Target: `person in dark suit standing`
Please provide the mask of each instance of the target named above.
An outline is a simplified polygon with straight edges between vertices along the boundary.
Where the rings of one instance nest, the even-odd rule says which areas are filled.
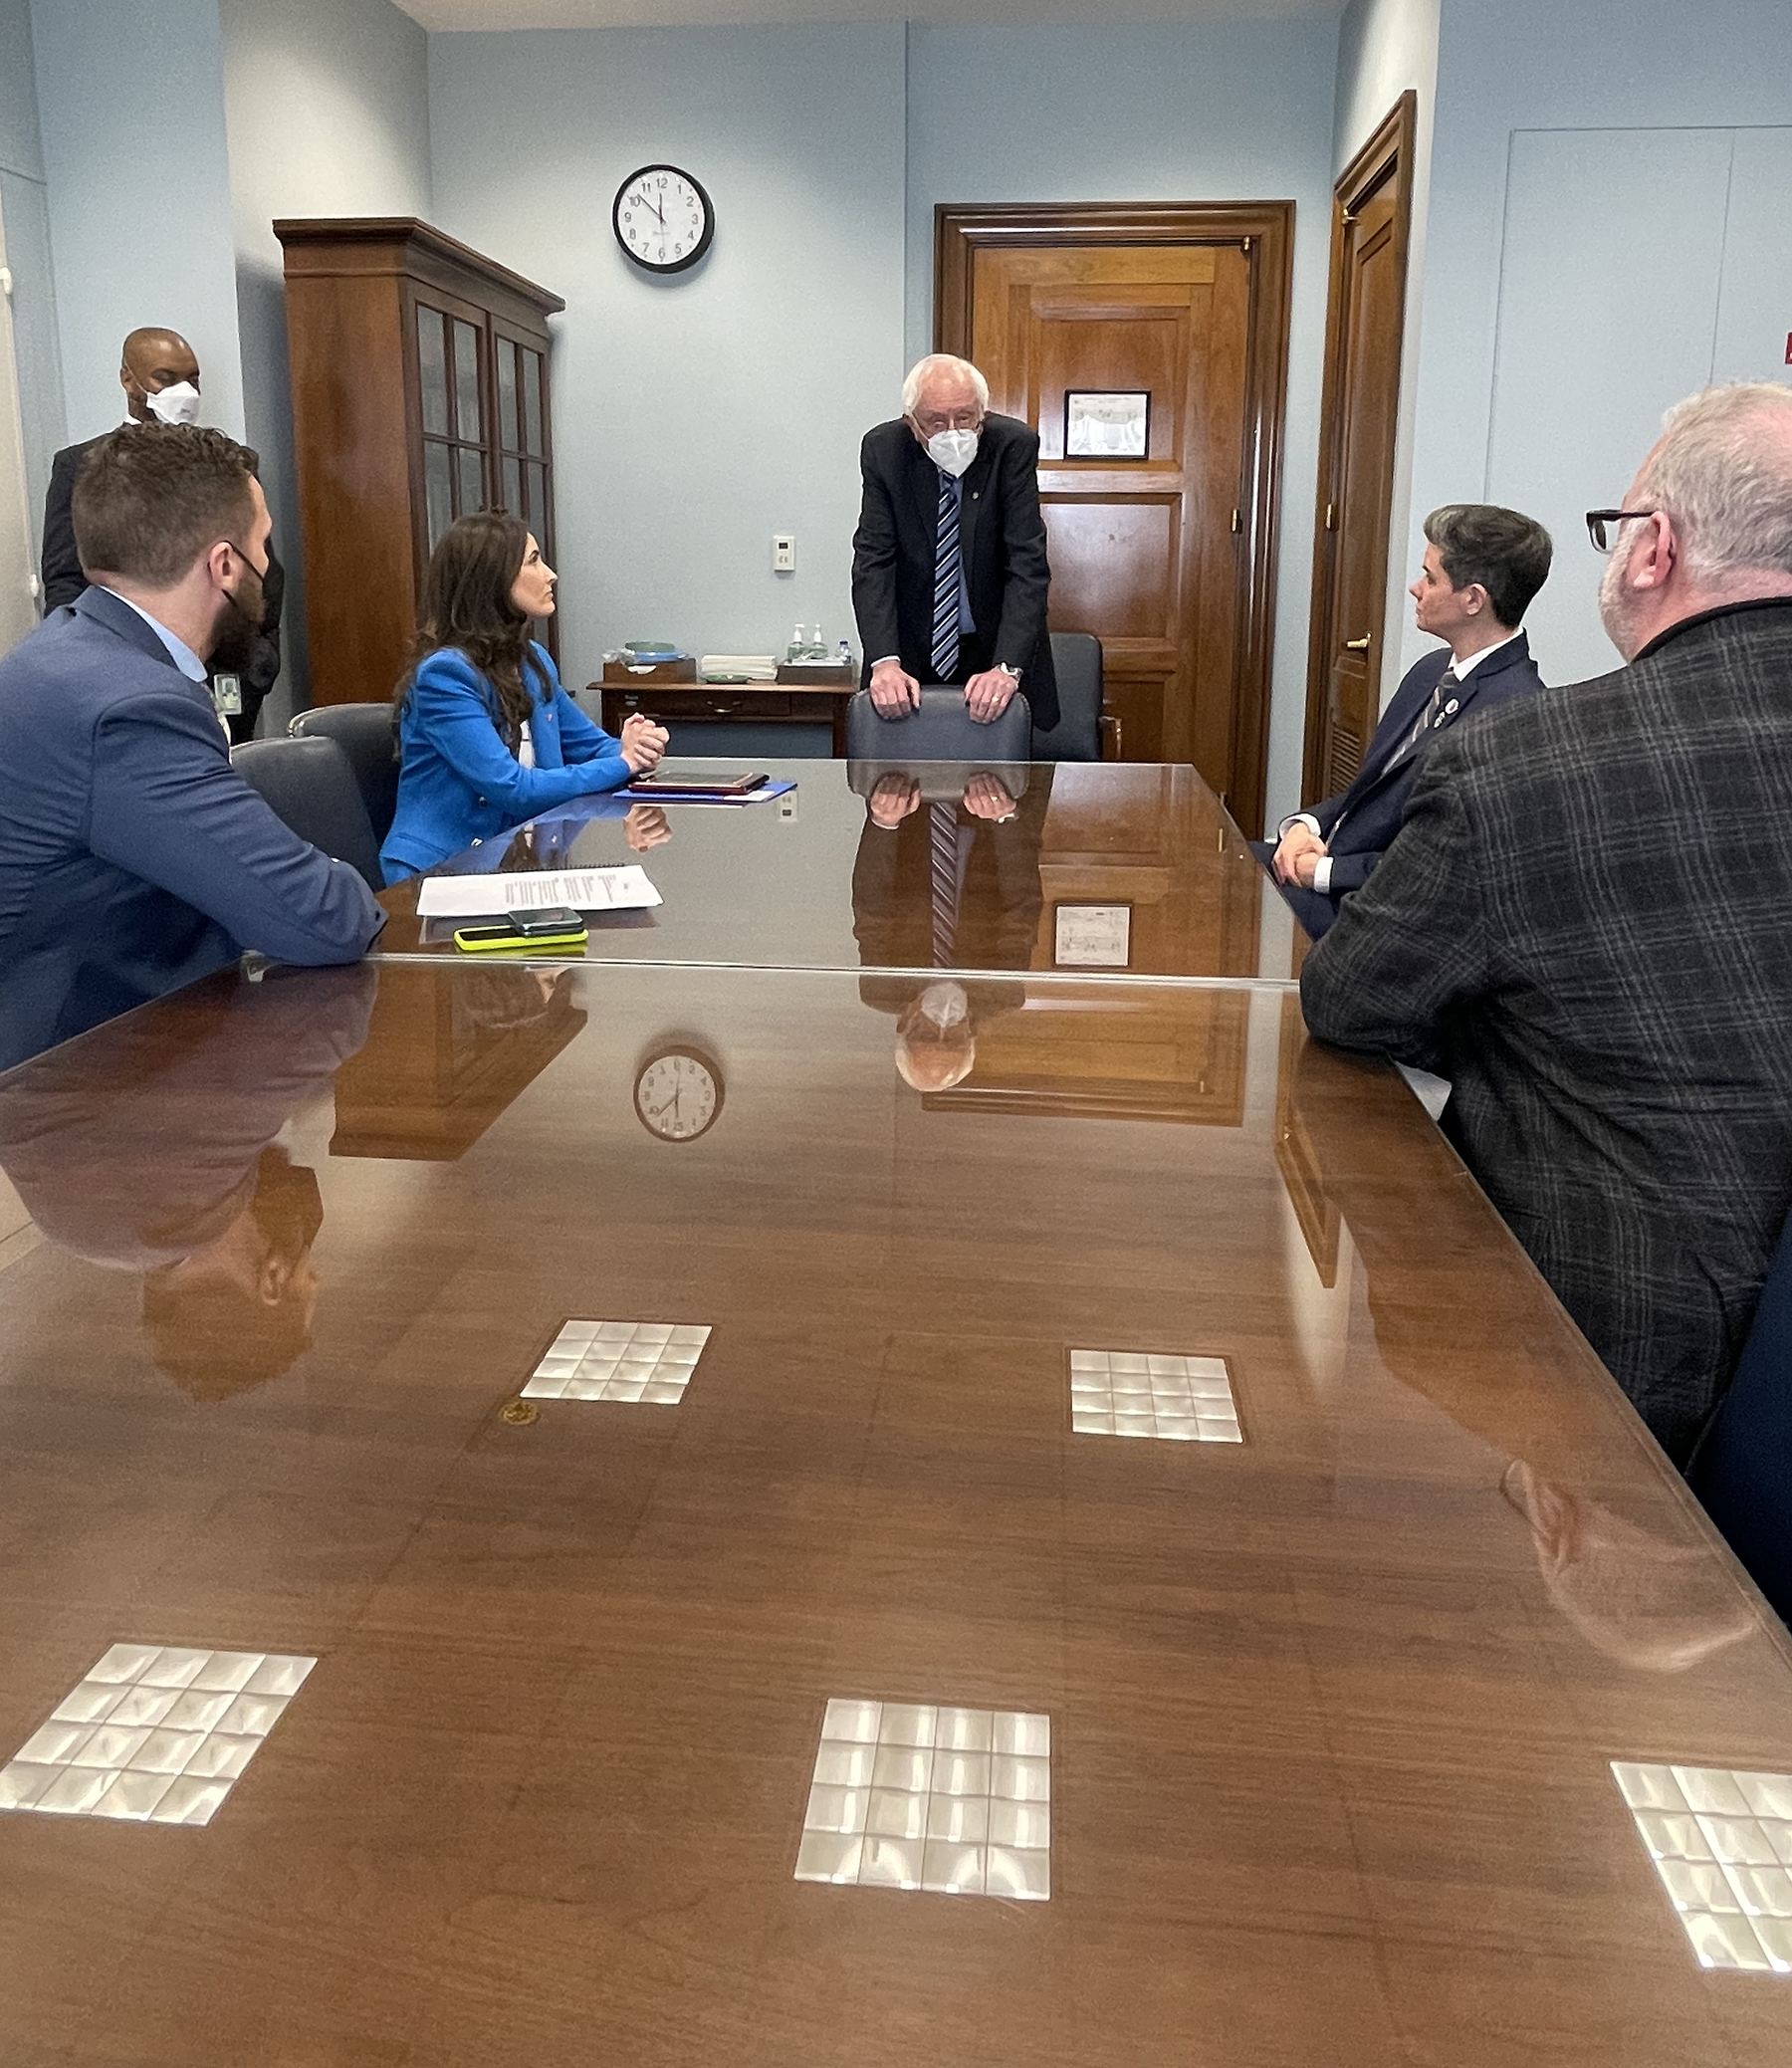
[[[1377,727],[1357,774],[1344,793],[1283,819],[1274,850],[1255,842],[1307,933],[1316,938],[1332,924],[1343,897],[1363,887],[1399,831],[1421,756],[1448,728],[1542,684],[1520,625],[1524,612],[1548,575],[1553,544],[1542,525],[1514,510],[1462,503],[1435,510],[1424,523],[1427,546],[1421,573],[1411,587],[1418,629],[1447,641],[1446,648],[1423,657],[1407,673]]]
[[[355,961],[385,920],[357,872],[300,839],[234,770],[206,688],[207,666],[237,666],[258,632],[269,520],[251,452],[214,430],[145,424],[100,440],[76,483],[72,519],[93,584],[0,659],[0,1068],[230,962],[244,946],[299,965]]]
[[[1440,1071],[1455,1083],[1446,1124],[1472,1171],[1671,1457],[1683,1464],[1728,1383],[1792,1199],[1792,389],[1765,383],[1707,390],[1675,408],[1619,511],[1588,513],[1594,545],[1612,552],[1600,592],[1602,619],[1628,666],[1603,677],[1518,698],[1444,737],[1425,756],[1398,840],[1305,962],[1300,980],[1307,1025],[1316,1038]]]
[[[175,332],[157,328],[134,330],[123,343],[119,378],[127,402],[123,428],[147,421],[186,425],[196,422],[200,401],[200,369],[191,345]],[[209,678],[215,707],[234,745],[253,737],[259,711],[280,672],[280,635],[285,574],[270,545],[263,586],[264,614],[254,643],[239,669],[218,671]],[[60,450],[54,457],[44,516],[41,584],[44,615],[75,600],[89,584],[77,548],[72,515],[73,492],[83,459],[101,441],[95,438]]]
[[[902,417],[875,427],[861,443],[863,503],[854,545],[851,593],[865,662],[863,681],[881,718],[900,721],[918,708],[922,684],[963,685],[968,713],[980,723],[993,722],[1020,688],[1041,731],[1058,724],[1058,701],[1046,622],[1049,574],[1037,485],[1038,437],[1023,422],[988,411],[989,384],[975,366],[958,357],[936,353],[920,361],[904,381]]]

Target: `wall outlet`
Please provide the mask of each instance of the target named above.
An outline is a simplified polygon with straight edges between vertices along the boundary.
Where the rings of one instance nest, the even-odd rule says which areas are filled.
[[[793,535],[780,534],[773,537],[773,571],[780,574],[795,572],[795,541]]]

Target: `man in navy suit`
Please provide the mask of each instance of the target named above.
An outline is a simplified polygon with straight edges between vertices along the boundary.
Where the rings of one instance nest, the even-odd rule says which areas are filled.
[[[1274,851],[1257,844],[1305,930],[1316,939],[1331,925],[1345,896],[1363,886],[1398,833],[1418,766],[1429,744],[1451,726],[1542,684],[1521,625],[1522,615],[1549,573],[1553,546],[1543,526],[1515,511],[1487,505],[1452,505],[1433,512],[1423,527],[1428,543],[1421,574],[1412,586],[1418,629],[1448,641],[1446,648],[1424,657],[1409,670],[1376,729],[1357,775],[1344,793],[1283,819]]]
[[[77,482],[72,515],[90,587],[73,604],[58,609],[0,662],[0,1066],[6,1066],[232,961],[244,947],[299,965],[356,961],[384,921],[356,870],[332,860],[290,830],[236,773],[207,686],[207,664],[237,666],[260,630],[269,519],[251,452],[214,430],[145,424],[101,440]]]
[[[898,722],[919,709],[923,683],[963,685],[967,712],[979,724],[998,718],[1018,687],[1027,699],[1035,729],[1049,732],[1060,717],[1047,622],[1049,572],[1037,481],[1039,439],[1024,422],[989,411],[989,384],[977,367],[950,354],[931,354],[911,369],[902,391],[903,415],[868,431],[861,446],[862,510],[853,543],[852,599],[864,656],[863,683],[880,718]]]

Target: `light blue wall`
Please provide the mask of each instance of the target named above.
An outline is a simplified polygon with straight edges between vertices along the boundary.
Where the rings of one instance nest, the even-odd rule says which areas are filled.
[[[1416,515],[1444,501],[1500,495],[1510,470],[1489,465],[1499,338],[1534,338],[1558,301],[1563,329],[1582,320],[1586,244],[1572,220],[1585,211],[1601,224],[1639,286],[1660,282],[1684,239],[1683,196],[1652,174],[1624,176],[1622,150],[1611,168],[1574,173],[1575,187],[1523,199],[1524,222],[1557,221],[1565,234],[1541,247],[1527,234],[1501,301],[1508,187],[1518,131],[1775,128],[1788,122],[1792,58],[1792,9],[1782,0],[1704,0],[1696,7],[1658,5],[1641,12],[1630,0],[1582,0],[1568,16],[1555,0],[1511,0],[1496,10],[1477,0],[1444,0],[1433,158],[1412,506]],[[1560,652],[1538,652],[1546,681],[1613,664],[1596,626],[1597,563],[1576,518],[1621,491],[1644,452],[1602,462],[1599,480],[1585,480],[1586,454],[1533,437],[1525,492],[1558,514],[1557,565],[1536,621],[1553,627]],[[1668,373],[1646,374],[1648,356],[1613,334],[1609,356],[1586,372],[1590,408],[1622,407],[1644,440],[1676,394],[1664,391]],[[1788,213],[1784,190],[1742,197],[1763,235]],[[1762,283],[1739,276],[1729,304],[1735,322],[1745,322],[1736,297],[1761,296]],[[1704,225],[1709,241],[1723,238],[1721,217]],[[1740,370],[1733,350],[1719,372]]]
[[[282,217],[432,215],[428,115],[428,52],[425,31],[387,0],[307,0],[302,10],[286,0],[220,0],[238,319],[247,437],[260,453],[277,546],[289,571],[283,676],[265,708],[261,731],[276,731],[309,700],[304,572],[294,465],[283,254],[270,225]]]
[[[1395,692],[1404,667],[1414,605],[1405,590],[1417,570],[1405,548],[1414,531],[1411,502],[1430,198],[1430,183],[1442,0],[1352,0],[1341,21],[1334,137],[1334,171],[1340,175],[1408,89],[1417,94],[1407,294],[1390,512],[1390,549],[1381,652],[1383,701]]]
[[[133,0],[33,0],[32,29],[69,437],[80,438],[104,431],[123,414],[117,379],[120,343],[131,328],[148,323],[170,326],[191,341],[202,368],[206,421],[241,436],[243,413],[218,0],[157,0],[151,13]]]
[[[4,222],[8,265],[13,277],[12,316],[28,492],[35,549],[40,549],[43,505],[53,454],[64,441],[65,428],[46,185],[37,112],[29,0],[0,0],[0,217]]]
[[[822,620],[828,641],[851,635],[848,582],[861,433],[890,410],[902,373],[903,192],[903,30],[892,25],[431,36],[431,129],[436,219],[442,228],[565,297],[554,363],[563,661],[569,683],[594,678],[602,651],[632,637],[671,638],[697,650],[772,651],[787,642],[793,620]],[[609,228],[612,196],[627,173],[659,159],[683,165],[711,192],[719,224],[713,251],[692,273],[656,282],[619,253]],[[797,573],[773,574],[770,540],[777,530],[797,535]]]
[[[907,351],[912,358],[932,345],[933,207],[940,202],[1291,199],[1296,202],[1294,277],[1267,792],[1271,817],[1297,803],[1305,698],[1306,636],[1326,274],[1337,34],[1331,19],[1025,29],[958,29],[915,24],[910,29],[908,153]]]

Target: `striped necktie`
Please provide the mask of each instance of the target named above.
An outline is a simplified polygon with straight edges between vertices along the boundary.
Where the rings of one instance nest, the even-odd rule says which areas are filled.
[[[937,526],[936,576],[931,655],[935,682],[951,683],[956,676],[959,659],[960,572],[959,503],[954,480],[942,471]]]
[[[930,889],[932,928],[932,959],[934,967],[945,968],[953,965],[959,907],[959,839],[957,809],[954,804],[936,803],[930,805]]]
[[[1399,751],[1402,756],[1414,750],[1428,732],[1439,723],[1445,696],[1458,684],[1454,662],[1442,675],[1427,706]]]

